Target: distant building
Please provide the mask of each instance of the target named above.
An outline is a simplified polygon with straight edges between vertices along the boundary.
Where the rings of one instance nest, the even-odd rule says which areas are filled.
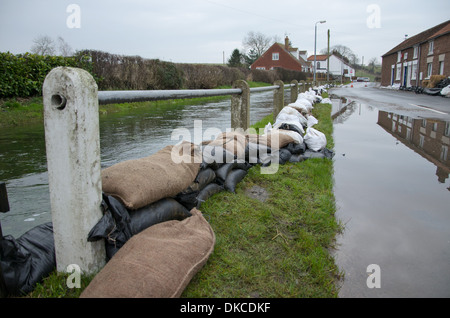
[[[415,86],[424,86],[422,82],[429,79],[433,75],[441,75],[450,76],[450,20],[435,26],[416,35],[408,38],[390,50],[382,56],[382,63],[381,86],[387,86],[395,84],[406,87]]]
[[[306,51],[300,51],[296,48],[291,47],[289,43],[289,38],[286,36],[284,45],[279,43],[275,43],[265,52],[251,65],[251,69],[255,69],[270,70],[276,68],[281,68],[303,72],[310,72],[310,65],[303,57]]]
[[[329,60],[329,71],[330,75],[336,77],[340,77],[342,76],[347,77],[351,77],[355,76],[355,71],[353,67],[352,67],[341,58],[333,54],[330,55],[329,59],[327,54],[323,55],[316,55],[316,65],[317,63],[316,73],[327,73],[327,64]],[[314,72],[314,55],[312,55],[306,60],[311,63],[312,67],[312,72]]]

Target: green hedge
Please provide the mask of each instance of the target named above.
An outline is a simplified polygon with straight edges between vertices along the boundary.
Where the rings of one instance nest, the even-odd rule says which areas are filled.
[[[38,95],[42,95],[42,87],[45,77],[51,69],[60,66],[78,67],[86,70],[92,74],[98,82],[99,78],[93,74],[89,57],[79,53],[72,57],[52,56],[45,56],[27,53],[15,55],[9,52],[0,52],[0,97],[25,97]]]

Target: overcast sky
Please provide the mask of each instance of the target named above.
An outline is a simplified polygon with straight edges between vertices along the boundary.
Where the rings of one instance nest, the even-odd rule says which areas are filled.
[[[381,62],[382,55],[404,40],[406,34],[412,36],[433,26],[450,19],[450,0],[415,1],[373,0],[369,1],[327,0],[316,1],[282,0],[271,1],[263,0],[78,0],[0,0],[0,52],[9,51],[16,54],[30,51],[34,39],[41,35],[47,35],[55,39],[60,35],[74,50],[91,49],[126,55],[137,55],[147,58],[156,58],[167,61],[193,63],[223,63],[223,54],[227,60],[235,48],[243,49],[242,41],[249,31],[260,32],[268,36],[276,36],[282,41],[287,34],[294,47],[308,51],[308,55],[314,54],[314,26],[317,21],[326,20],[325,24],[318,24],[317,39],[317,52],[327,47],[327,29],[331,32],[330,46],[340,44],[349,47],[365,63],[375,56]],[[80,11],[74,10],[72,4],[76,4]]]

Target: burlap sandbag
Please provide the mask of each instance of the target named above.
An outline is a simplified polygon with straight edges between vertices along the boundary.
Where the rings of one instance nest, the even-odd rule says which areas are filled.
[[[83,298],[172,298],[180,296],[192,278],[205,264],[214,248],[215,240],[214,232],[199,210],[193,208],[191,212],[192,216],[180,221],[173,220],[157,224],[132,237],[114,256],[94,278],[79,297]]]
[[[247,135],[249,143],[261,144],[272,148],[273,150],[282,148],[286,146],[291,142],[298,143],[298,139],[292,137],[290,132],[280,129],[274,129],[263,135],[251,134]]]
[[[112,196],[118,199],[128,208],[134,210],[146,206],[163,198],[170,197],[175,195],[189,186],[195,179],[199,171],[202,160],[200,151],[194,151],[194,145],[187,150],[184,143],[183,145],[173,145],[167,146],[153,155],[143,158],[125,161],[119,163],[107,168],[102,171],[102,188],[104,193]]]
[[[226,132],[218,135],[216,139],[208,143],[208,145],[213,146],[220,146],[230,152],[239,157],[245,155],[245,148],[247,143],[247,139],[246,135],[238,131],[231,132]]]

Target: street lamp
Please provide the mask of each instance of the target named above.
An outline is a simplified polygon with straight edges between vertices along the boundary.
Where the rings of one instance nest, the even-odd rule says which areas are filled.
[[[313,80],[315,84],[316,78],[316,68],[317,70],[316,63],[316,51],[317,33],[317,24],[320,23],[322,24],[326,22],[324,19],[323,21],[319,21],[315,23],[315,34],[314,51],[314,75]]]

